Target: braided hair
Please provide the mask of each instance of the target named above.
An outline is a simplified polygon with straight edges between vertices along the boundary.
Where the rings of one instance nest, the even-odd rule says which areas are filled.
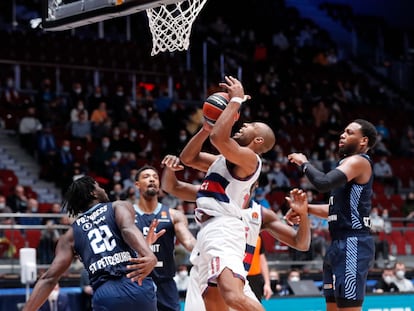
[[[95,189],[96,180],[89,176],[83,176],[72,183],[65,194],[62,203],[62,208],[68,212],[70,216],[76,217],[78,214],[83,212],[89,208],[90,203],[97,199],[93,193]]]

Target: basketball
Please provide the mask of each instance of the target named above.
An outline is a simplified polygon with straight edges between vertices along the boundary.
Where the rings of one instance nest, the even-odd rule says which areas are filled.
[[[229,99],[229,95],[225,92],[216,92],[211,95],[204,101],[203,106],[203,115],[207,123],[211,124],[209,125],[214,125],[216,121],[222,112],[226,107],[228,103]]]

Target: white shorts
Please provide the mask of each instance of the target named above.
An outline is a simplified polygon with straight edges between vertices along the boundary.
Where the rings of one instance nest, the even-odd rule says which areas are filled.
[[[184,311],[206,311],[199,284],[199,275],[197,266],[193,266],[190,271],[189,282],[186,294],[185,302],[184,307]],[[246,279],[244,287],[244,294],[249,297],[257,301],[258,301],[257,297],[253,292],[247,280]],[[231,307],[229,310],[232,311]]]
[[[246,231],[245,226],[242,220],[235,217],[227,216],[218,216],[210,219],[203,223],[202,227],[197,236],[197,242],[192,252],[190,259],[193,265],[198,265],[199,281],[199,286],[201,293],[204,293],[209,283],[215,284],[218,277],[225,267],[232,270],[233,274],[243,280],[246,280],[246,272],[244,268],[243,261],[246,245]]]

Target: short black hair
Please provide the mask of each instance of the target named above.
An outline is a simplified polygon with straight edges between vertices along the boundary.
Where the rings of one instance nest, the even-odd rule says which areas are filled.
[[[137,173],[135,177],[135,181],[138,181],[141,173],[145,170],[150,169],[154,171],[158,174],[159,174],[157,169],[154,166],[148,165],[147,164],[145,165],[139,169],[138,169]]]
[[[361,130],[362,134],[368,138],[368,146],[370,149],[376,145],[377,139],[378,134],[376,129],[374,125],[370,122],[366,120],[362,119],[357,119],[353,121],[358,124],[361,125]]]

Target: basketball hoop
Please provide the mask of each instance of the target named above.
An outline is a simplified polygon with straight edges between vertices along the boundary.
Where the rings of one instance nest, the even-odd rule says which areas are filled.
[[[146,10],[149,22],[149,26],[152,36],[153,48],[152,46],[151,57],[161,52],[167,51],[171,52],[176,50],[180,51],[187,50],[189,46],[191,31],[193,23],[201,10],[207,1],[208,0],[184,0],[179,2],[168,5],[164,4],[160,6],[147,9]]]

